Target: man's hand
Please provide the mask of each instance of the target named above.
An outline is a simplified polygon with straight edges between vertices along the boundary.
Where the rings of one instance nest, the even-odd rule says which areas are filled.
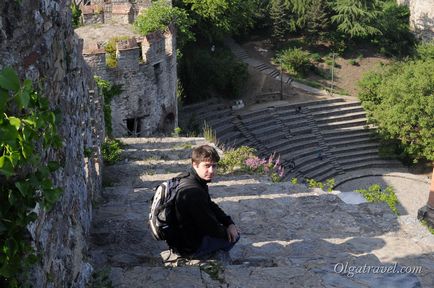
[[[239,236],[239,232],[237,228],[234,224],[232,224],[227,227],[227,233],[229,242],[235,242]]]

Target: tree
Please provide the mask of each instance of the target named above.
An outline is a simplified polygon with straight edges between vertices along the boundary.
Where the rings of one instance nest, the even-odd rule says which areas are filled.
[[[380,73],[372,73],[362,79],[361,86],[361,92],[359,96],[364,106],[368,111],[368,115],[371,121],[376,124],[381,135],[386,139],[395,139],[400,141],[405,152],[409,155],[416,161],[419,159],[426,159],[434,162],[434,59],[426,59],[424,60],[414,60],[398,63],[388,67]]]
[[[191,16],[197,21],[196,30],[197,32],[212,41],[213,38],[228,34],[238,34],[252,27],[253,27],[255,17],[260,5],[259,0],[180,0],[173,3],[177,6],[181,7],[192,12]]]
[[[381,35],[376,35],[374,38],[374,43],[379,46],[383,54],[402,57],[412,53],[416,42],[414,35],[410,30],[409,21],[410,12],[408,6],[404,5],[399,5],[393,1],[387,1],[381,5],[381,13],[377,16],[376,25],[381,32]]]
[[[272,36],[273,42],[277,43],[281,43],[285,41],[287,33],[291,30],[289,5],[289,2],[284,0],[270,0],[270,8],[269,12],[272,23]]]
[[[312,44],[322,37],[329,28],[330,24],[330,18],[328,6],[326,0],[312,0],[308,10],[306,12],[306,23],[307,37]]]
[[[168,29],[169,25],[175,25],[179,34],[178,35],[178,48],[182,47],[186,42],[194,40],[194,35],[190,29],[194,22],[185,10],[177,7],[171,7],[165,0],[160,0],[155,2],[135,19],[134,25],[136,30],[143,35],[146,35],[152,32],[159,31],[163,32]]]
[[[337,14],[331,17],[332,21],[338,25],[337,27],[338,31],[342,32],[352,38],[364,38],[380,34],[382,33],[375,25],[375,20],[379,13],[378,8],[378,4],[376,0],[336,0],[332,8]]]

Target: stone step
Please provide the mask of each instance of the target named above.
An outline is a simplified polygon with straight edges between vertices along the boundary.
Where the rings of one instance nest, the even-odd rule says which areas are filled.
[[[331,163],[327,162],[326,162],[322,164],[324,165],[319,166],[318,169],[316,169],[305,174],[303,174],[305,178],[311,179],[315,179],[317,181],[323,181],[327,179],[328,178],[330,178],[329,175],[338,175],[338,173],[335,168]]]
[[[370,143],[374,143],[378,144],[378,142],[374,142],[372,138],[367,135],[368,136],[363,136],[354,138],[350,138],[350,137],[342,139],[335,139],[339,141],[328,141],[328,139],[325,139],[326,143],[329,147],[333,147],[350,146],[359,144]]]
[[[379,144],[374,142],[367,142],[369,143],[356,144],[349,146],[334,147],[330,147],[330,153],[332,153],[336,155],[342,154],[351,151],[362,151],[368,149],[377,149],[378,151]]]
[[[290,138],[286,138],[281,141],[277,142],[272,145],[267,145],[272,149],[278,151],[282,151],[289,147],[291,145],[295,143],[297,143],[305,141],[313,142],[317,142],[317,139],[315,135],[311,134],[300,134]]]
[[[280,105],[275,107],[275,108],[278,112],[285,111],[293,111],[295,114],[295,110],[299,107],[304,108],[302,107],[307,107],[324,104],[338,103],[345,102],[345,100],[341,98],[334,98],[332,99],[325,99],[319,100],[312,102],[313,101],[306,102],[302,102],[285,105]]]
[[[366,118],[366,114],[363,110],[362,112],[349,113],[324,117],[322,118],[316,118],[315,121],[318,125],[326,124],[327,125],[332,125],[332,123],[347,121],[362,119],[365,120]]]
[[[327,123],[319,125],[318,124],[318,128],[320,131],[332,129],[338,129],[364,125],[367,123],[367,119],[365,118],[362,118],[358,119],[354,119],[343,121],[339,121],[331,123]]]
[[[361,107],[361,105],[359,101],[328,101],[323,103],[313,102],[311,106],[310,104],[308,107],[310,112],[314,114],[315,114],[321,111],[325,112],[329,111],[342,109],[345,110],[345,108],[357,107]]]
[[[322,118],[350,113],[361,112],[365,112],[363,108],[359,105],[355,106],[347,106],[336,108],[329,109],[325,110],[313,110],[313,112],[310,108],[309,112],[316,118]]]
[[[368,130],[357,130],[345,132],[340,132],[342,131],[338,130],[334,133],[321,133],[323,136],[325,141],[332,143],[348,140],[360,138],[368,138],[372,140],[372,141],[376,140],[376,137]]]
[[[373,135],[375,135],[374,132],[375,130],[370,127],[366,127],[366,125],[358,125],[360,126],[354,125],[356,126],[346,127],[338,129],[321,130],[321,133],[325,139],[331,138],[332,137],[336,137],[342,135],[348,135],[348,136],[357,134],[361,133],[365,133]]]
[[[402,165],[399,161],[395,160],[386,160],[380,159],[376,158],[378,159],[373,159],[369,161],[359,162],[354,162],[348,163],[344,165],[341,165],[344,171],[351,171],[359,169],[370,168],[383,167],[387,167],[391,168],[396,167],[402,167]]]
[[[348,159],[352,159],[361,156],[375,155],[375,156],[379,157],[378,150],[378,149],[374,148],[376,149],[371,149],[355,150],[351,150],[347,152],[343,153],[335,153],[333,154],[336,160],[340,163],[341,163],[341,161]]]

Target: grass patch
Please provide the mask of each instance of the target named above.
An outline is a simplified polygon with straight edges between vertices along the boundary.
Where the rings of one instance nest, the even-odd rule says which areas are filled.
[[[429,221],[427,221],[423,219],[424,220],[420,220],[421,224],[427,228],[430,233],[434,235],[434,227],[431,226],[428,222]]]
[[[224,271],[223,267],[217,262],[213,261],[212,262],[208,262],[200,266],[200,270],[201,270],[208,274],[211,278],[211,279],[221,282],[219,283],[224,283],[224,277],[222,276]]]

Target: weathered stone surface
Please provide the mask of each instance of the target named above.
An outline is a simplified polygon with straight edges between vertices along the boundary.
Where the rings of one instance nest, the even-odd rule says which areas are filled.
[[[48,98],[52,108],[59,110],[62,117],[58,129],[64,145],[59,151],[41,151],[43,161],[57,160],[63,165],[54,177],[54,184],[63,189],[63,194],[57,205],[48,213],[38,209],[39,219],[30,228],[37,252],[42,254],[41,261],[36,266],[31,276],[34,287],[83,287],[91,274],[92,269],[85,259],[87,245],[85,239],[90,227],[92,198],[97,198],[101,185],[101,159],[100,146],[104,136],[104,129],[100,95],[89,90],[96,91],[92,77],[81,55],[82,44],[74,34],[71,23],[70,1],[24,0],[20,1],[0,1],[0,69],[10,65],[17,70],[22,80],[26,77],[31,79],[40,93]],[[92,156],[88,159],[84,154],[85,149],[91,152]]]
[[[160,160],[133,160],[108,167],[109,177],[115,176],[115,172],[121,170],[131,173],[129,181],[119,179],[123,184],[118,186],[106,187],[104,191],[104,201],[95,210],[92,237],[93,264],[99,267],[111,267],[111,278],[115,287],[319,287],[431,287],[434,280],[431,272],[434,265],[434,236],[428,233],[415,218],[411,220],[409,215],[395,216],[386,204],[363,203],[358,205],[346,204],[335,194],[288,183],[272,183],[263,177],[256,177],[249,175],[236,175],[218,176],[210,185],[211,197],[234,219],[241,231],[241,239],[230,252],[232,260],[231,265],[217,260],[221,272],[217,275],[205,273],[202,262],[197,262],[195,266],[164,268],[159,253],[167,248],[164,242],[152,240],[146,222],[154,185],[175,175],[174,170],[188,167],[190,146],[179,148],[181,141],[192,141],[187,138],[138,139],[124,138],[127,145],[124,156],[133,159],[130,155],[152,152],[152,156]],[[185,155],[186,159],[172,160],[161,160],[172,151],[170,147],[179,147],[173,151],[177,156]],[[387,272],[387,269],[399,269],[407,267],[421,270],[398,273]],[[136,189],[124,183],[135,184],[137,179],[143,179],[142,185]],[[148,175],[152,170],[159,170],[159,175]],[[194,139],[202,144],[204,140]]]
[[[410,12],[410,25],[417,34],[422,38],[428,41],[434,38],[434,0],[399,0],[396,2],[409,6]]]

